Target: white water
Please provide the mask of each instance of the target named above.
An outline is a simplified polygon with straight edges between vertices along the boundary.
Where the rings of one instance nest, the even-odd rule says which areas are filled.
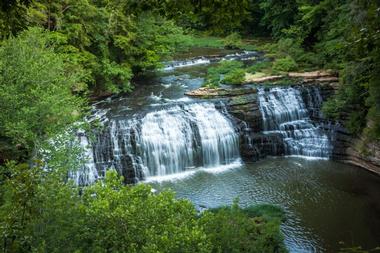
[[[152,176],[146,179],[144,182],[162,182],[173,181],[182,180],[200,171],[213,174],[217,174],[241,167],[243,164],[242,160],[239,158],[234,161],[228,164],[218,166],[209,168],[201,167],[196,169],[188,170],[183,172],[161,176]]]
[[[257,53],[253,51],[244,51],[239,53],[229,54],[222,57],[220,56],[209,57],[211,58],[204,57],[200,57],[186,60],[180,60],[168,62],[164,63],[164,67],[161,69],[164,71],[169,71],[174,70],[180,68],[195,66],[200,65],[206,65],[211,63],[216,62],[227,60],[228,61],[235,60],[239,60],[244,61],[254,59],[257,55]]]
[[[258,94],[260,109],[263,119],[263,123],[264,133],[270,134],[273,133],[277,133],[281,134],[285,143],[285,151],[286,155],[326,158],[330,157],[332,150],[332,146],[328,137],[322,130],[313,124],[309,116],[310,112],[308,110],[302,97],[299,89],[289,88],[277,88],[279,87],[266,90],[262,88],[258,89]],[[308,95],[318,98],[317,103],[321,102],[319,91],[317,95]],[[313,103],[313,100],[308,100],[308,103]],[[315,105],[319,107],[321,105]]]
[[[229,164],[240,158],[239,151],[239,138],[230,120],[211,103],[197,103],[185,105],[175,105],[168,108],[147,113],[144,117],[125,120],[113,120],[104,133],[98,135],[94,149],[94,160],[98,170],[103,174],[107,168],[114,168],[122,174],[133,173],[137,179],[148,179],[152,177],[159,177],[176,174],[201,168],[213,168]]]
[[[83,157],[81,157],[85,162],[85,163],[82,167],[82,168],[76,171],[71,171],[69,177],[78,185],[88,185],[94,183],[99,177],[94,161],[91,147],[88,140],[87,136],[85,136],[84,132],[78,132],[78,138],[80,147],[83,149]]]
[[[191,59],[191,60],[180,61],[176,61],[170,62],[165,65],[163,69],[164,71],[168,71],[173,70],[177,68],[189,67],[192,66],[209,64],[211,63],[210,59],[208,59],[204,57],[200,57],[200,58]]]

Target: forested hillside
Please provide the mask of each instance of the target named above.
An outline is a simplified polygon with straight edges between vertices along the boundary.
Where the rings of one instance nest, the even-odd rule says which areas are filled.
[[[130,81],[133,76],[143,71],[156,68],[172,52],[192,45],[191,34],[195,31],[212,35],[226,36],[235,32],[246,38],[271,36],[276,43],[272,48],[278,58],[285,58],[296,63],[300,68],[329,68],[340,72],[342,87],[339,95],[325,106],[326,112],[333,117],[344,119],[352,132],[359,133],[368,124],[367,133],[375,137],[379,137],[379,86],[378,82],[379,66],[379,1],[362,1],[358,0],[346,1],[332,0],[316,1],[306,0],[278,1],[274,0],[214,1],[48,1],[24,1],[8,0],[2,2],[1,11],[0,29],[3,40],[11,36],[15,36],[32,27],[39,27],[49,32],[49,43],[54,49],[55,53],[65,55],[70,68],[81,72],[80,78],[71,89],[76,93],[106,94],[129,91],[132,87]]]
[[[372,0],[119,0],[1,0],[0,8],[0,249],[4,252],[286,252],[279,229],[283,216],[275,207],[262,206],[255,209],[240,209],[236,202],[231,208],[209,211],[199,215],[189,201],[175,199],[174,194],[167,192],[154,194],[148,186],[125,186],[114,172],[108,173],[105,181],[82,189],[66,178],[68,173],[84,165],[79,148],[66,144],[76,142],[71,133],[95,126],[82,122],[90,110],[89,101],[114,94],[129,94],[134,88],[134,80],[144,73],[158,69],[177,52],[219,41],[215,46],[236,49],[252,48],[263,51],[273,61],[250,68],[253,72],[259,68],[268,68],[274,71],[301,71],[327,69],[339,73],[339,88],[336,94],[323,105],[323,111],[329,119],[341,121],[353,135],[362,136],[369,140],[380,141],[380,0]],[[227,74],[225,79],[231,83],[245,74],[238,62],[231,62],[209,70],[208,77],[211,86],[213,78],[219,81],[219,74]]]

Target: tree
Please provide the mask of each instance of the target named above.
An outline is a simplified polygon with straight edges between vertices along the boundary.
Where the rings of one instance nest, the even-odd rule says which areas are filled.
[[[260,8],[264,11],[264,15],[261,21],[263,24],[265,26],[271,30],[274,37],[279,38],[283,34],[282,30],[291,26],[296,20],[298,12],[298,5],[296,0],[283,1],[281,0],[260,0]]]
[[[7,139],[10,145],[15,146],[19,149],[24,149],[29,156],[38,149],[41,143],[62,131],[71,123],[79,119],[84,103],[83,99],[74,95],[72,91],[81,75],[80,71],[71,69],[66,63],[66,55],[54,53],[54,45],[50,41],[48,33],[36,28],[32,28],[15,37],[3,42],[0,48],[0,124],[1,138]]]
[[[200,23],[203,24],[204,28],[210,32],[217,35],[226,35],[238,31],[242,30],[242,24],[249,19],[249,0],[232,0],[228,1],[222,0],[206,0],[204,1],[198,1],[201,2],[199,6],[200,8],[197,14],[199,17]]]
[[[197,225],[196,211],[191,203],[185,200],[176,200],[172,192],[164,192],[157,194],[152,193],[151,189],[148,185],[124,186],[122,180],[114,170],[106,174],[105,182],[100,182],[84,190],[83,203],[85,207],[84,216],[86,221],[85,228],[82,233],[82,248],[94,252],[199,252],[209,252],[209,243],[201,227]]]
[[[206,211],[200,218],[200,223],[205,230],[205,232],[211,241],[212,247],[212,252],[240,253],[244,252],[271,253],[275,252],[279,253],[287,251],[283,243],[283,239],[279,231],[279,226],[283,217],[281,209],[272,206],[266,205],[251,207],[244,209],[240,208],[237,201],[230,207],[223,207]]]
[[[11,35],[16,35],[20,31],[26,28],[27,24],[26,14],[28,6],[29,6],[32,0],[4,0],[0,2],[0,38],[6,38]]]

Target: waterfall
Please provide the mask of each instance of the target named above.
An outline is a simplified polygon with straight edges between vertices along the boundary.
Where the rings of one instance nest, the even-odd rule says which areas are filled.
[[[229,118],[221,112],[211,103],[194,103],[196,104],[175,105],[168,108],[150,112],[140,118],[111,120],[108,126],[103,132],[98,134],[93,144],[93,159],[99,174],[104,175],[105,170],[111,168],[115,169],[130,181],[134,182],[145,178],[168,175],[182,172],[199,167],[211,168],[227,164],[239,159],[239,138]]]
[[[95,182],[99,177],[94,161],[91,146],[87,136],[86,136],[84,131],[80,129],[77,133],[77,140],[80,147],[82,148],[83,152],[78,158],[84,162],[83,166],[79,169],[74,171],[69,172],[69,178],[71,178],[78,185],[89,185]]]
[[[264,133],[269,134],[274,133],[278,133],[282,136],[285,146],[285,154],[301,156],[326,158],[330,157],[332,150],[332,146],[328,137],[321,128],[315,125],[310,119],[310,115],[315,113],[315,108],[320,108],[322,100],[318,89],[307,90],[307,98],[305,102],[299,89],[291,88],[281,88],[277,87],[268,89],[258,88],[258,98],[263,121],[263,125]]]
[[[209,64],[211,63],[210,59],[204,58],[206,57],[201,57],[192,59],[188,60],[180,61],[175,61],[164,63],[164,67],[163,70],[166,71],[173,70],[179,68],[187,67],[192,66]]]
[[[171,71],[180,68],[195,66],[200,65],[206,65],[208,64],[226,60],[229,61],[236,60],[245,61],[255,59],[255,57],[259,56],[258,52],[252,51],[242,51],[244,52],[239,52],[231,54],[228,54],[223,56],[217,55],[205,57],[203,56],[199,57],[195,57],[191,59],[181,60],[177,60],[163,63],[164,67],[161,69],[164,71]]]

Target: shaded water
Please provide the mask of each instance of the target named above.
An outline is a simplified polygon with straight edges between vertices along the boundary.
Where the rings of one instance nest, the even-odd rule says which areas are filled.
[[[164,71],[135,80],[137,86],[131,95],[115,97],[100,101],[94,105],[94,112],[106,126],[104,132],[97,136],[93,144],[93,157],[86,151],[91,157],[86,167],[89,174],[96,165],[97,171],[84,177],[76,174],[76,178],[93,179],[104,174],[105,169],[113,167],[126,177],[132,176],[150,183],[159,190],[171,188],[176,191],[178,197],[190,199],[197,206],[214,207],[231,204],[234,198],[239,197],[240,203],[244,206],[260,203],[268,203],[281,206],[286,212],[287,220],[282,228],[290,252],[336,252],[339,247],[338,241],[343,241],[348,245],[359,245],[368,248],[380,245],[380,179],[358,168],[325,160],[308,160],[297,158],[270,158],[251,164],[245,164],[241,161],[238,149],[238,137],[229,115],[222,110],[223,106],[213,104],[184,96],[184,92],[201,87],[209,63],[193,64],[197,59],[203,59],[200,54],[208,54],[203,49],[199,53],[191,54],[192,60],[168,63],[169,68]],[[298,90],[291,88],[261,90],[260,96],[266,132],[272,131],[281,133],[287,146],[287,154],[305,155],[313,157],[328,157],[332,150],[326,137],[311,120],[305,108],[311,103],[320,103],[319,98],[313,94],[306,102],[301,99]],[[219,55],[223,53],[233,55],[231,52],[213,51],[209,53]],[[81,142],[86,144],[87,140],[81,137]],[[134,171],[125,171],[132,167]]]
[[[204,170],[185,178],[153,183],[153,187],[159,190],[172,189],[177,193],[177,197],[189,199],[199,207],[217,207],[223,205],[230,205],[237,196],[242,206],[264,203],[268,203],[280,206],[285,210],[287,219],[282,226],[286,245],[290,252],[337,252],[341,246],[338,242],[344,242],[346,246],[360,245],[366,248],[373,248],[380,245],[380,178],[356,167],[325,160],[307,160],[300,158],[270,158],[251,164],[246,164],[230,170],[216,170],[210,171]]]

